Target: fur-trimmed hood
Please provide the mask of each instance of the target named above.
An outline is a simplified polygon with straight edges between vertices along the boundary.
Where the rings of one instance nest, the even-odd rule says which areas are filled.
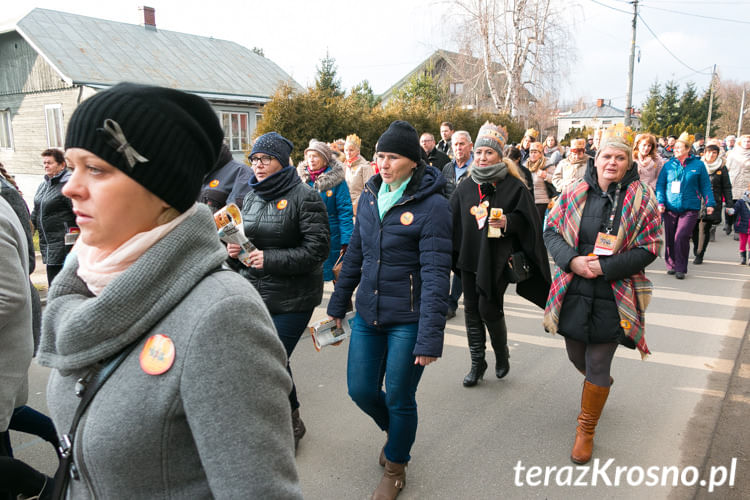
[[[337,159],[332,158],[324,172],[317,177],[313,185],[314,189],[320,192],[324,192],[335,187],[345,181],[345,173],[344,166]],[[297,167],[297,172],[301,179],[305,183],[309,183],[311,179],[310,173],[307,169],[307,162],[303,160]]]

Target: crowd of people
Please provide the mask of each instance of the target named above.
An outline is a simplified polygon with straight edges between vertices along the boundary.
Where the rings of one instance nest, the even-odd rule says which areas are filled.
[[[594,433],[613,384],[611,365],[620,344],[648,356],[644,315],[653,288],[644,271],[665,246],[666,271],[680,280],[686,277],[691,239],[696,264],[700,264],[722,218],[739,239],[741,263],[747,263],[750,241],[750,134],[726,142],[683,135],[664,139],[615,128],[571,140],[568,148],[530,128],[514,147],[504,127],[488,122],[474,133],[441,122],[440,138],[396,120],[378,138],[372,163],[362,156],[362,140],[354,133],[330,143],[311,138],[298,165],[291,162],[295,145],[276,131],[256,138],[246,163],[235,161],[225,144],[218,119],[205,99],[170,89],[123,83],[98,93],[80,104],[68,123],[64,152],[52,148],[41,153],[45,172],[30,214],[9,171],[0,165],[0,260],[9,277],[0,287],[9,300],[0,310],[3,340],[0,398],[0,474],[14,479],[8,492],[41,498],[202,497],[301,498],[294,456],[306,431],[289,360],[323,298],[324,282],[334,281],[326,314],[340,329],[353,307],[346,376],[349,397],[386,435],[377,460],[385,471],[371,498],[394,499],[404,487],[418,424],[416,393],[424,369],[442,357],[445,323],[456,318],[462,298],[469,359],[463,387],[474,387],[484,379],[488,335],[499,380],[510,374],[510,354],[503,296],[512,283],[520,296],[544,311],[543,329],[563,337],[569,361],[584,378],[571,461],[582,465],[592,458]],[[59,448],[60,470],[52,479],[13,458],[7,430],[25,425]],[[220,242],[212,214],[233,202],[242,213],[242,230],[254,249],[242,260],[243,245]],[[27,371],[36,349],[37,362],[52,369],[46,396],[52,420],[27,407]],[[32,235],[36,230],[50,286],[43,318],[29,275],[35,264]]]

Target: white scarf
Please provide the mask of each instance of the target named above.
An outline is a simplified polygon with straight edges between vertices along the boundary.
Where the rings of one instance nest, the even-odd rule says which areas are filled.
[[[92,293],[98,296],[106,286],[123,272],[150,248],[191,215],[195,213],[197,205],[194,205],[174,219],[164,224],[159,225],[148,231],[137,233],[109,254],[97,248],[87,245],[79,238],[72,249],[71,254],[76,256],[78,261],[77,275],[82,279]]]
[[[707,169],[709,174],[713,174],[723,165],[723,161],[721,157],[717,156],[716,160],[712,163],[709,163],[704,160],[703,161]]]

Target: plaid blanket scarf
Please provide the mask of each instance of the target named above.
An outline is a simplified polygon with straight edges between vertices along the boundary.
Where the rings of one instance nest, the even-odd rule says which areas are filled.
[[[615,253],[621,253],[636,248],[642,248],[655,255],[659,255],[662,242],[662,222],[658,210],[658,206],[654,192],[639,180],[629,184],[625,193],[615,247]],[[650,301],[653,288],[652,283],[645,277],[645,272],[641,271],[629,278],[612,281],[611,283],[623,330],[628,337],[632,339],[644,359],[649,353],[645,338],[645,311]],[[578,248],[580,222],[589,187],[583,179],[565,188],[548,214],[547,225],[555,230],[574,249]],[[567,289],[575,273],[566,273],[556,265],[550,291],[545,308],[544,325],[546,330],[556,334],[561,309]]]

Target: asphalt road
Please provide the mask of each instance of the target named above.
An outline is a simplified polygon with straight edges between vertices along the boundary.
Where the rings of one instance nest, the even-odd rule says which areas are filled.
[[[443,358],[426,369],[417,393],[420,421],[402,499],[484,499],[507,498],[591,499],[610,498],[625,499],[750,498],[750,447],[750,348],[745,341],[750,311],[750,268],[737,265],[737,243],[719,231],[702,266],[691,266],[684,282],[667,275],[661,258],[646,271],[656,288],[647,316],[647,339],[653,355],[643,362],[636,352],[620,347],[613,365],[614,385],[596,433],[594,457],[605,472],[598,475],[573,468],[569,458],[579,407],[582,377],[567,360],[562,339],[545,333],[541,325],[542,311],[509,291],[506,301],[512,371],[500,381],[491,374],[476,387],[467,389],[460,384],[469,366],[462,311],[447,324]],[[307,433],[300,445],[297,460],[304,496],[309,499],[368,499],[383,473],[376,460],[386,436],[350,400],[346,391],[346,344],[316,352],[309,337],[304,336],[291,359]],[[13,433],[16,456],[51,474],[57,461],[50,446],[35,437]],[[30,404],[44,411],[47,369],[32,365]],[[725,484],[708,493],[708,481],[720,482],[722,470],[709,467],[726,466]],[[662,470],[649,467],[678,467],[665,472],[669,486],[647,485],[662,479]],[[324,302],[312,319],[322,317],[331,288],[327,285]],[[671,486],[676,475],[694,486]],[[728,487],[734,457],[734,487]],[[624,467],[615,486],[617,467]]]

